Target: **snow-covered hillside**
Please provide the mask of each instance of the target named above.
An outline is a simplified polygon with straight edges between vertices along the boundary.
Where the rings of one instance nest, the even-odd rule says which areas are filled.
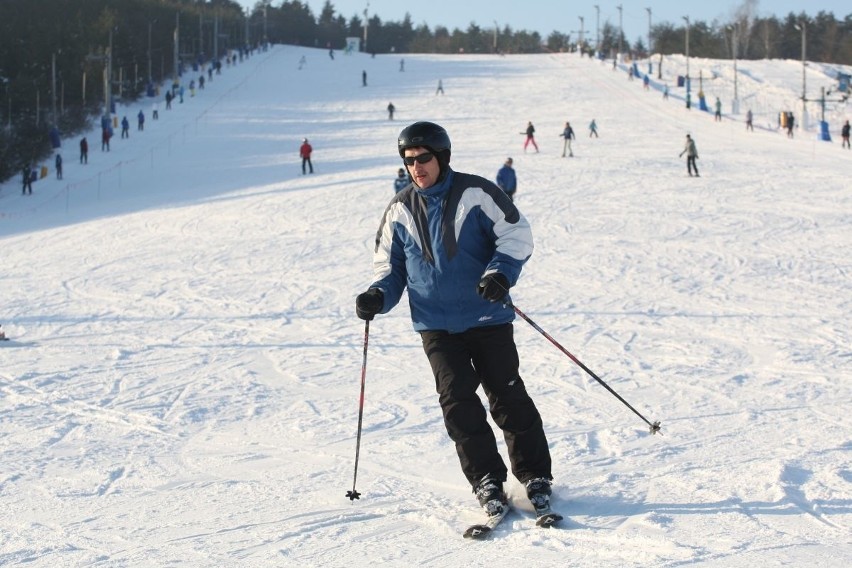
[[[200,92],[151,121],[149,101],[120,109],[132,120],[141,107],[149,116],[145,128],[103,152],[93,131],[88,166],[77,164],[77,140],[64,141],[65,179],[37,181],[33,196],[21,196],[17,179],[0,187],[1,323],[11,341],[0,343],[0,566],[291,566],[344,567],[683,566],[749,567],[765,565],[846,567],[852,563],[852,232],[852,151],[839,148],[839,125],[852,114],[844,104],[830,107],[833,143],[818,141],[815,126],[790,138],[775,130],[775,116],[795,102],[801,88],[801,66],[789,61],[739,62],[740,98],[755,103],[757,131],[746,133],[741,114],[715,123],[711,114],[685,108],[675,77],[685,72],[683,57],[663,62],[669,99],[604,63],[567,54],[535,56],[403,56],[363,57],[280,45],[226,69]],[[481,517],[443,427],[430,371],[404,304],[371,324],[363,434],[357,484],[362,499],[351,502],[364,324],[354,316],[354,297],[370,283],[372,242],[397,170],[396,135],[405,124],[420,119],[439,121],[451,133],[455,169],[492,177],[507,156],[513,156],[519,179],[518,204],[533,226],[536,249],[512,295],[517,305],[647,417],[662,422],[662,436],[650,436],[646,425],[522,320],[515,322],[522,374],[544,418],[554,460],[555,505],[568,519],[561,529],[537,530],[517,480],[506,484],[516,509],[487,544],[463,540],[460,531]],[[729,110],[733,80],[729,62],[691,60],[691,70],[706,69],[705,93]],[[687,132],[697,141],[701,178],[688,178],[681,152]],[[304,136],[314,145],[314,175],[301,175],[298,148]],[[564,121],[577,130],[574,158],[561,158]],[[534,122],[541,153],[522,152],[526,121]],[[809,86],[831,85],[830,69],[810,65]],[[588,138],[586,126],[596,119],[601,138]],[[385,109],[392,100],[398,111],[390,122]]]

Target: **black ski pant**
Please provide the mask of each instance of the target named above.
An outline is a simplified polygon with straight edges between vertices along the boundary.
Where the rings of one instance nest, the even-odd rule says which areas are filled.
[[[687,156],[687,164],[688,172],[691,176],[693,169],[697,177],[698,171],[696,163],[696,156]]]
[[[518,371],[519,359],[513,336],[513,325],[509,324],[473,328],[461,333],[451,333],[444,331],[421,331],[423,346],[435,376],[436,387],[448,434],[454,442],[464,475],[474,488],[483,477],[491,475],[502,481],[507,480],[507,469],[499,453],[493,430],[489,424],[483,403],[476,391],[480,384],[488,400],[490,413],[494,422],[503,432],[513,473],[522,483],[537,477],[551,478],[551,457],[540,414],[526,390]]]

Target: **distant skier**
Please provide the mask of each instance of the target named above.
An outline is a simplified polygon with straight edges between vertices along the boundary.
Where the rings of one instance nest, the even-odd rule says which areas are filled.
[[[394,118],[395,107],[392,102],[389,102],[387,108],[389,116],[389,120],[393,120]]]
[[[529,121],[525,132],[520,133],[526,136],[525,142],[523,147],[525,153],[527,150],[527,148],[530,143],[535,147],[536,152],[539,152],[539,149],[535,141],[534,137],[535,129],[531,121]]]
[[[792,112],[788,112],[786,117],[787,137],[792,139],[794,136],[794,131],[793,133],[795,121],[794,116]]]
[[[311,160],[312,148],[307,138],[304,138],[302,144],[300,148],[300,156],[302,159],[302,174],[305,175],[306,173],[306,164],[309,168],[309,173],[314,173],[312,164]]]
[[[124,116],[121,122],[121,126],[122,128],[121,133],[121,137],[122,139],[127,138],[129,138],[129,122],[126,116]]]
[[[363,70],[362,73],[362,87],[366,87],[367,85],[367,74],[366,70]]]
[[[406,174],[405,169],[401,168],[398,171],[398,175],[393,184],[395,193],[398,193],[407,187],[410,183],[408,176]]]
[[[589,135],[590,139],[593,136],[597,138],[599,138],[597,130],[596,120],[594,119],[593,118],[589,125]]]
[[[57,153],[55,159],[56,178],[59,180],[63,180],[63,160],[61,154]]]
[[[754,130],[753,123],[753,113],[751,109],[750,108],[747,112],[746,117],[746,129],[752,131]]]
[[[31,196],[32,192],[32,177],[33,171],[31,166],[28,162],[23,165],[22,171],[22,195],[29,193]]]
[[[102,128],[102,151],[110,151],[110,140],[112,132],[110,127]]]
[[[141,109],[137,115],[138,131],[143,131],[144,129],[145,117],[144,113]]]
[[[80,164],[87,164],[88,152],[88,143],[86,137],[83,137],[80,141],[79,145],[80,149]]]
[[[569,122],[566,121],[564,129],[560,136],[564,138],[563,150],[562,157],[566,157],[566,150],[568,151],[569,157],[573,157],[573,153],[571,145],[571,140],[575,138],[575,134]]]
[[[441,94],[442,96],[444,93],[444,91],[441,78],[440,80],[439,78],[438,84],[435,95]]]
[[[699,177],[698,169],[695,162],[698,157],[696,146],[693,139],[688,133],[686,136],[686,141],[684,149],[679,155],[681,158],[685,152],[687,155],[687,162],[688,172],[691,178],[693,175],[693,168],[695,177]]]
[[[715,108],[715,112],[714,121],[721,121],[722,119],[722,115],[721,111],[722,105],[721,101],[719,97],[716,97]]]
[[[498,172],[496,178],[496,185],[507,194],[512,201],[514,200],[514,196],[517,188],[517,179],[515,170],[513,168],[513,159],[509,156]]]
[[[847,119],[841,130],[842,144],[842,148],[850,149],[850,123]]]

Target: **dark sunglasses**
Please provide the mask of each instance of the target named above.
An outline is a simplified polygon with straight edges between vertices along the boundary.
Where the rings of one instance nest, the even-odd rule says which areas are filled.
[[[416,156],[406,157],[402,158],[406,166],[413,166],[416,162],[421,164],[425,164],[430,162],[433,158],[434,154],[428,152]]]

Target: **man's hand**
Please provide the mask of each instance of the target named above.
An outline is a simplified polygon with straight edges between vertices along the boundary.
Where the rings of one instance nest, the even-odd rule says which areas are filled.
[[[377,288],[370,288],[369,290],[358,295],[356,299],[356,314],[358,318],[368,321],[372,320],[377,313],[381,312],[383,305],[383,292]]]
[[[501,300],[508,295],[510,286],[508,280],[504,275],[495,272],[484,276],[480,281],[477,288],[477,293],[483,298],[492,302],[496,302]]]

